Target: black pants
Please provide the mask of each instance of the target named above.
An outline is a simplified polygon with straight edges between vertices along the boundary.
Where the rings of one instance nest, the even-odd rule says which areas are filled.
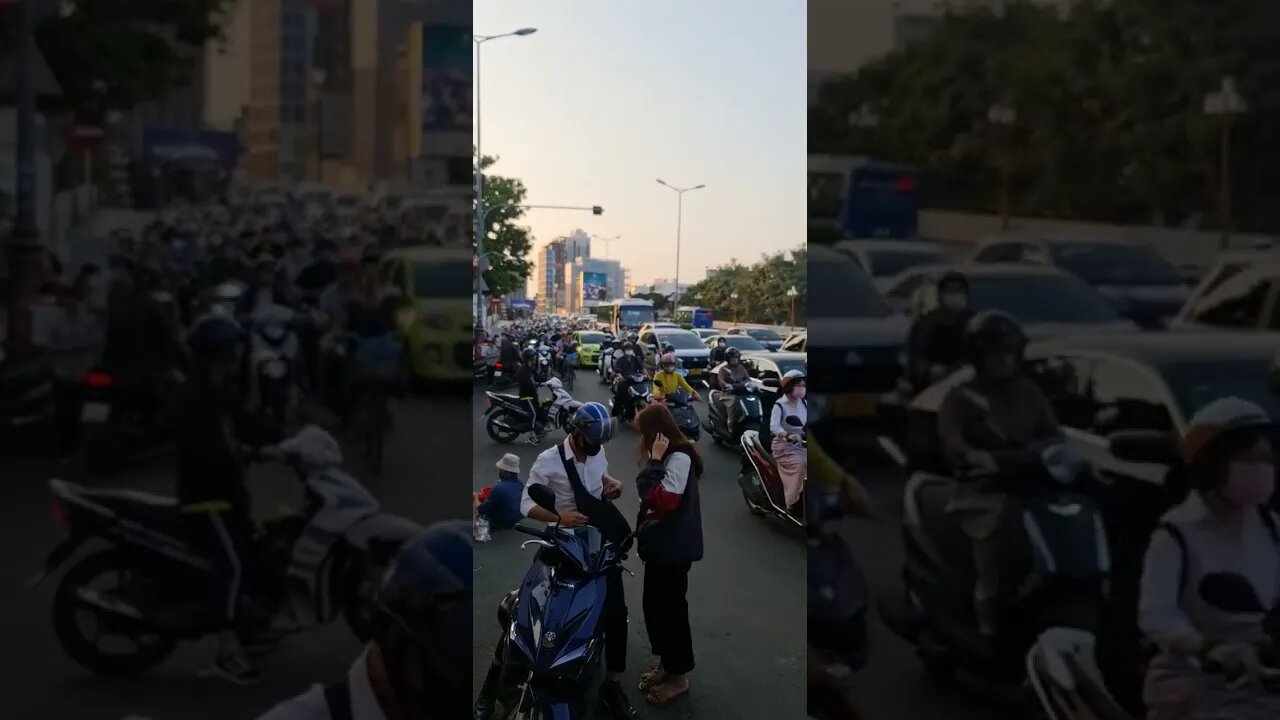
[[[670,564],[647,562],[644,569],[643,594],[643,611],[652,652],[661,659],[663,670],[668,674],[686,674],[695,667],[687,600],[689,563]]]
[[[83,397],[83,389],[80,383],[73,380],[59,380],[55,385],[55,449],[59,458],[69,457],[75,450],[79,435]]]
[[[628,614],[621,571],[609,574],[606,578],[606,596],[603,620],[605,624],[605,668],[608,673],[624,673],[626,666],[628,631]]]
[[[215,570],[209,590],[211,607],[217,620],[214,629],[218,631],[234,629],[242,632],[251,629],[245,618],[243,599],[251,587],[256,557],[253,551],[253,523],[246,510],[233,509],[224,512],[204,511],[184,514],[189,530],[189,537],[194,547],[213,563]]]

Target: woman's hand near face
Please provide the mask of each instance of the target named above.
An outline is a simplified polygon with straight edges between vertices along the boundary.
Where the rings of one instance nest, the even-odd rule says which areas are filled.
[[[662,433],[657,433],[649,451],[649,458],[652,460],[662,460],[665,456],[667,450],[670,444],[670,440]]]

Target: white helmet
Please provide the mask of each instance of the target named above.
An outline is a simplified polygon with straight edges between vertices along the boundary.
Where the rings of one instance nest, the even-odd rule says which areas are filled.
[[[301,463],[308,468],[321,469],[341,464],[343,457],[340,444],[326,431],[315,425],[308,425],[295,434],[280,443],[279,448],[286,453],[296,456]]]
[[[551,377],[543,384],[554,391],[562,389],[562,383],[560,379],[555,377]]]

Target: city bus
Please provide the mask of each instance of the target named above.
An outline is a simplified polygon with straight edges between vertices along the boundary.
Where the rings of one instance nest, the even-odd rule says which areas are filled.
[[[808,171],[809,198],[808,203],[809,225],[837,230],[842,237],[852,239],[880,238],[895,239],[909,239],[918,236],[919,206],[917,189],[918,171],[912,167],[876,161],[863,157],[823,155],[810,155]]]
[[[675,320],[680,326],[694,329],[707,328],[712,328],[714,321],[714,315],[712,310],[704,307],[686,306],[678,307],[675,313]]]
[[[616,335],[629,330],[638,330],[643,324],[657,322],[656,312],[652,301],[636,298],[615,299],[607,304],[597,305],[592,309],[601,326],[606,327]]]

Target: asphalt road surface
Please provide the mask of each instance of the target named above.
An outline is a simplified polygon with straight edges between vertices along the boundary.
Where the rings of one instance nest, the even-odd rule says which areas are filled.
[[[868,618],[870,650],[868,662],[853,681],[867,720],[892,720],[897,718],[963,720],[1009,720],[1009,712],[985,703],[979,691],[969,688],[961,680],[948,684],[933,681],[926,675],[913,646],[889,631],[874,608]],[[905,475],[886,461],[871,463],[856,473],[872,495],[880,518],[876,521],[844,520],[838,530],[850,543],[875,597],[891,597],[900,592],[903,551],[901,522],[901,495]]]
[[[696,718],[703,720],[751,718],[803,718],[805,713],[804,666],[805,638],[805,548],[801,535],[749,514],[736,484],[739,457],[729,449],[715,446],[705,435],[698,444],[707,468],[700,486],[706,557],[690,571],[689,602],[697,667],[691,675],[691,693],[662,709],[647,706],[635,687],[640,673],[648,666],[648,645],[641,608],[643,564],[634,556],[626,563],[637,577],[624,576],[630,617],[629,657],[625,686],[645,718]],[[527,536],[511,530],[494,531],[492,543],[477,544],[473,639],[474,687],[478,688],[498,640],[496,605],[503,595],[518,586],[532,559],[531,550],[523,552],[518,547]],[[551,433],[541,445],[500,445],[487,436],[483,422],[483,394],[477,393],[474,414],[474,485],[476,490],[497,480],[494,465],[507,451],[520,456],[522,470],[526,472],[539,452],[564,438],[562,430]],[[625,484],[620,506],[627,518],[635,518],[639,503],[633,485],[638,435],[626,425],[607,447],[611,473]],[[581,370],[573,394],[578,400],[607,402],[607,393],[591,370]],[[698,404],[698,413],[705,418],[706,405]]]
[[[50,522],[47,478],[58,474],[38,442],[27,442],[24,447],[5,446],[0,452],[0,472],[7,498],[0,506],[0,581],[6,589],[2,616],[9,666],[0,680],[4,701],[0,716],[17,720],[60,718],[118,720],[132,715],[157,720],[206,719],[235,720],[255,718],[279,702],[306,690],[311,684],[341,677],[361,648],[342,621],[287,638],[279,649],[263,661],[264,681],[247,688],[196,676],[212,659],[212,640],[185,644],[164,664],[137,679],[113,680],[96,677],[70,660],[57,645],[51,622],[51,601],[59,575],[30,591],[20,585],[42,565],[46,555],[63,536],[63,531]],[[444,519],[469,517],[470,499],[462,480],[471,461],[464,451],[470,400],[457,395],[449,398],[412,398],[393,402],[394,428],[386,448],[386,469],[381,479],[372,476],[359,449],[347,449],[347,469],[379,497],[385,510],[424,524]],[[256,515],[300,501],[301,491],[291,471],[279,466],[256,466],[250,471]],[[172,493],[171,461],[158,460],[153,466],[94,484]]]

